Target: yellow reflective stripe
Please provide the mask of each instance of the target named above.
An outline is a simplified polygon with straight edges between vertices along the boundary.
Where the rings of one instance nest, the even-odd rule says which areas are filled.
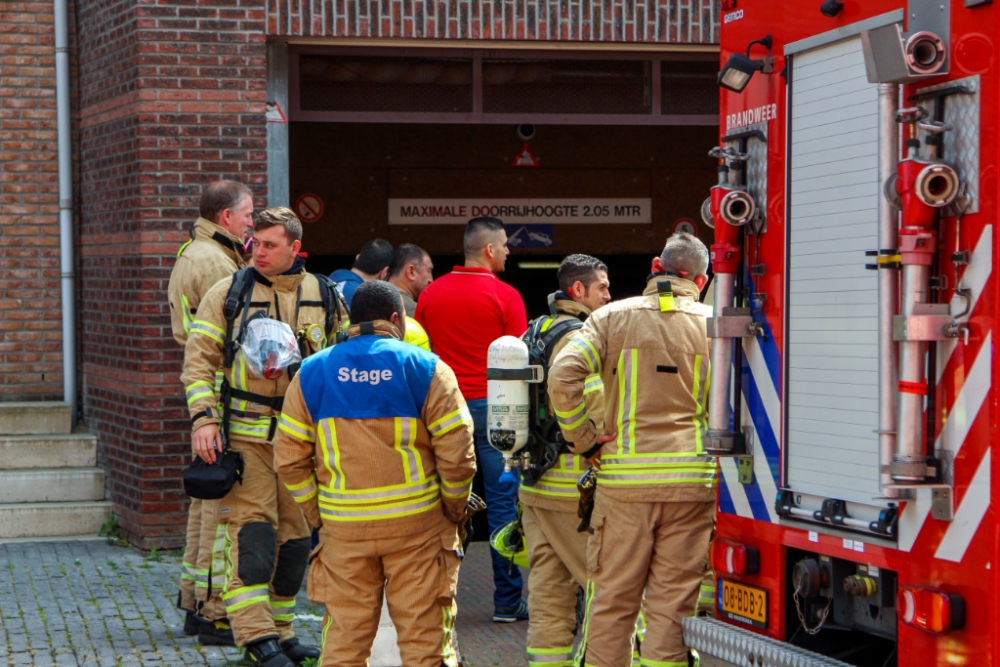
[[[215,383],[214,388],[216,395],[221,393],[222,382],[225,376],[223,371],[220,369],[215,372]]]
[[[617,368],[617,373],[619,388],[619,402],[617,419],[618,429],[617,435],[618,453],[631,453],[634,447],[635,439],[635,414],[637,399],[637,385],[638,349],[630,349],[621,351]]]
[[[321,650],[323,651],[316,663],[318,665],[323,665],[324,655],[328,632],[332,624],[333,618],[327,612],[325,624],[324,623],[321,635]]]
[[[433,493],[417,501],[410,501],[377,506],[334,509],[320,502],[320,513],[322,518],[333,521],[347,522],[368,521],[398,518],[429,511],[440,505],[440,496],[436,489]]]
[[[292,418],[283,412],[279,419],[278,428],[289,435],[310,444],[315,442],[315,429],[307,425]]]
[[[564,428],[570,430],[574,429],[583,424],[589,419],[589,413],[587,412],[585,403],[581,403],[577,407],[565,412],[556,410],[557,422]]]
[[[591,615],[590,611],[594,596],[594,585],[592,581],[588,580],[585,587],[585,603],[584,618],[581,630],[581,637],[580,646],[586,647],[589,633],[589,623]],[[583,655],[586,651],[579,651],[573,663],[578,666],[587,664],[583,660]]]
[[[580,455],[569,453],[559,455],[556,463],[548,472],[564,470],[577,473],[583,473],[583,465],[584,458]],[[574,479],[579,478],[579,474],[575,475]]]
[[[443,478],[440,479],[441,485],[441,494],[446,497],[451,498],[461,498],[470,493],[474,475],[466,480],[458,483],[451,483]]]
[[[417,497],[438,489],[439,485],[436,475],[434,478],[426,479],[418,483],[406,483],[381,487],[373,487],[362,489],[333,489],[321,484],[319,488],[320,501],[329,504],[349,504],[353,505],[392,500],[398,500]]]
[[[268,584],[260,584],[258,585],[248,586],[242,587],[223,593],[221,597],[225,604],[227,613],[241,609],[254,604],[271,602],[268,590]]]
[[[659,307],[661,312],[668,312],[675,311],[676,307],[673,293],[671,292],[659,294]]]
[[[640,665],[643,667],[688,667],[689,663],[687,660],[681,661],[659,661],[643,658],[640,657]]]
[[[193,241],[193,239],[189,239],[181,245],[178,251],[176,257],[180,257],[183,252]]]
[[[317,478],[313,474],[304,481],[296,484],[285,484],[286,488],[297,502],[301,503],[309,500],[317,496],[318,492],[317,483]]]
[[[442,605],[442,626],[443,630],[441,650],[442,667],[455,667],[458,665],[454,642],[454,616],[451,607]]]
[[[591,374],[601,374],[601,361],[596,349],[587,339],[581,336],[575,336],[569,340],[569,343],[578,349],[583,353],[584,357],[588,364]]]
[[[413,447],[415,443],[417,431],[417,419],[396,417],[394,421],[394,448],[401,454],[405,478],[412,482],[418,482],[426,478],[420,455]]]
[[[551,317],[547,317],[543,323],[540,329],[540,333],[545,333],[555,320]]]
[[[295,615],[294,610],[296,603],[295,599],[284,601],[270,599],[270,605],[274,620],[278,622],[283,622],[292,621]]]
[[[534,486],[521,485],[521,490],[528,493],[558,498],[575,499],[579,498],[579,491],[575,483],[570,485],[566,484],[548,483],[544,475]]]
[[[182,562],[181,571],[181,580],[195,581],[199,572],[194,565],[186,562]]]
[[[319,440],[322,454],[322,459],[325,467],[330,474],[331,480],[330,488],[337,489],[344,489],[344,475],[340,461],[340,453],[337,439],[335,422],[333,418],[327,418],[320,421],[320,436]]]
[[[696,409],[692,420],[695,428],[695,439],[697,452],[701,454],[704,450],[703,445],[703,432],[707,430],[707,401],[710,372],[710,361],[702,355],[696,355],[695,360],[694,378],[692,392],[692,396],[696,404]]]
[[[671,472],[663,472],[633,473],[602,470],[598,473],[598,484],[623,486],[630,485],[657,485],[680,484],[714,484],[716,474],[714,468],[710,470],[698,469],[678,470]]]
[[[216,531],[216,537],[213,544],[211,574],[210,580],[213,588],[217,585],[221,590],[225,585],[225,568],[226,524],[218,524]]]
[[[590,375],[585,381],[583,393],[585,395],[597,391],[602,391],[604,388],[603,381],[599,375]]]
[[[186,387],[186,399],[189,407],[197,400],[205,398],[215,398],[214,388],[209,382],[203,381],[196,381]]]
[[[567,647],[549,648],[543,649],[528,647],[527,651],[529,667],[568,667],[573,664],[573,653],[572,646]]]
[[[243,421],[234,417],[231,419],[229,431],[232,434],[236,434],[260,438],[266,438],[270,431],[270,418],[266,418],[249,421]]]
[[[203,320],[194,320],[190,327],[190,334],[200,333],[209,337],[216,341],[220,344],[224,344],[224,339],[225,331],[211,323]]]
[[[181,301],[183,329],[186,335],[190,333],[192,322],[192,317],[189,300],[185,294],[180,296]]]
[[[660,464],[666,465],[687,464],[715,464],[715,457],[700,455],[695,452],[666,452],[661,453],[618,454],[602,457],[602,467],[610,466],[654,467]]]
[[[450,413],[430,424],[427,428],[431,435],[435,437],[442,435],[456,428],[464,423],[471,423],[471,415],[466,406]]]
[[[232,384],[235,388],[246,391],[247,389],[247,372],[245,359],[242,350],[237,352],[231,373],[232,377]],[[231,406],[235,409],[243,411],[247,410],[248,404],[248,400],[231,399]]]

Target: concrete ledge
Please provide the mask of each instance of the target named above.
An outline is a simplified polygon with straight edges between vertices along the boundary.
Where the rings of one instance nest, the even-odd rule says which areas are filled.
[[[65,469],[39,468],[35,469],[0,470],[0,503],[31,503],[54,502],[96,501],[105,499],[105,472],[99,468]]]
[[[66,435],[0,435],[0,470],[44,468],[91,468],[97,465],[97,438],[83,430]]]
[[[71,433],[71,418],[69,404],[64,402],[16,402],[4,403],[0,402],[0,433],[6,436],[17,435],[66,434]]]
[[[94,502],[34,503],[0,504],[0,540],[19,538],[42,538],[88,536],[96,536],[112,511],[112,503],[106,501]]]

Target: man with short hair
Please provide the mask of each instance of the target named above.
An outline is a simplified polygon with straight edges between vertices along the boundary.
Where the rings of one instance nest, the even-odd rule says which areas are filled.
[[[500,220],[490,217],[471,219],[466,227],[464,237],[465,264],[433,282],[424,290],[417,305],[416,318],[424,327],[442,358],[454,371],[473,418],[477,464],[483,475],[488,524],[491,532],[517,518],[517,485],[501,486],[499,479],[503,471],[503,457],[488,441],[486,423],[487,382],[485,373],[488,348],[493,341],[505,335],[520,336],[527,327],[526,312],[520,294],[512,287],[500,281],[496,274],[502,272],[509,252],[506,233]],[[491,548],[495,588],[494,595],[494,622],[513,622],[528,619],[528,605],[521,597],[523,583],[519,569]]]
[[[543,432],[535,436],[544,439],[545,455],[536,457],[533,449],[531,461],[556,460],[539,478],[537,473],[523,477],[519,497],[523,507],[522,524],[527,545],[530,568],[528,587],[531,613],[527,636],[528,663],[533,667],[571,667],[576,624],[577,591],[587,583],[586,564],[587,533],[578,531],[578,508],[580,500],[577,482],[589,465],[573,442],[564,441],[556,435]],[[574,253],[563,260],[557,272],[559,290],[549,296],[550,315],[533,321],[523,339],[530,348],[541,350],[541,361],[548,360],[548,367],[592,313],[611,301],[606,265],[595,257]],[[603,430],[604,392],[600,375],[593,374],[587,378],[583,395],[587,414],[596,421],[597,430]],[[549,403],[531,408],[545,410],[561,426],[574,426],[584,415],[555,413]]]
[[[253,225],[253,198],[251,190],[244,183],[228,180],[221,180],[206,186],[200,201],[198,218],[191,229],[191,239],[181,246],[168,285],[168,297],[173,337],[182,346],[186,343],[193,319],[204,296],[213,285],[244,267],[242,254],[244,241]],[[199,635],[203,644],[233,645],[232,634],[220,603],[218,592],[209,586],[211,537],[213,531],[214,501],[191,499],[189,510],[178,607],[186,611],[184,634]],[[203,537],[203,511],[209,515],[207,537]]]
[[[349,308],[356,288],[365,282],[377,280],[385,280],[388,273],[393,254],[393,246],[387,241],[379,237],[370,241],[363,246],[350,270],[342,269],[335,270],[329,277],[337,284]]]
[[[215,502],[215,521],[218,526],[212,557],[212,572],[222,574],[222,597],[237,645],[245,646],[251,660],[263,667],[286,667],[320,655],[320,650],[300,644],[293,630],[295,599],[303,581],[310,549],[310,530],[292,494],[278,482],[274,469],[272,443],[285,393],[299,364],[280,351],[297,348],[302,358],[319,351],[333,338],[344,316],[336,305],[334,284],[325,277],[308,274],[300,256],[302,225],[293,212],[286,207],[263,210],[254,227],[253,266],[217,283],[202,300],[185,347],[184,382],[193,426],[193,449],[207,463],[214,463],[224,444],[243,457],[243,482],[233,485],[225,497]],[[222,375],[220,392],[215,391],[217,372]]]
[[[587,610],[579,663],[595,667],[617,667],[630,664],[635,624],[646,589],[646,634],[640,648],[640,664],[658,667],[688,667],[688,652],[683,643],[681,619],[694,614],[706,566],[716,498],[716,459],[705,454],[703,439],[707,426],[707,394],[710,352],[705,320],[711,311],[697,300],[707,280],[708,251],[699,239],[685,232],[670,236],[661,255],[652,259],[652,273],[642,296],[615,302],[594,313],[563,349],[550,370],[548,396],[557,414],[577,416],[574,422],[560,425],[567,440],[588,459],[600,461],[587,556]],[[589,415],[584,394],[587,377],[600,374],[605,388],[604,434]]]
[[[274,449],[277,474],[304,510],[310,523],[320,529],[320,540],[309,571],[308,592],[311,600],[325,605],[321,667],[365,667],[377,632],[383,595],[397,630],[402,664],[411,667],[458,667],[454,638],[455,598],[461,547],[456,524],[463,519],[475,472],[471,419],[452,370],[435,355],[399,341],[407,323],[398,290],[384,282],[368,282],[354,294],[347,340],[306,360],[287,393]]]
[[[393,259],[388,272],[388,282],[397,288],[403,300],[405,309],[406,327],[404,341],[431,351],[430,340],[425,330],[415,318],[417,300],[426,287],[433,281],[433,264],[428,253],[414,244],[402,244],[393,252]]]

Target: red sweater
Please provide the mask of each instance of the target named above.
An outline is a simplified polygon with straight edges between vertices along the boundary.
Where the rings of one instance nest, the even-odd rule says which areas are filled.
[[[416,318],[424,327],[432,343],[434,350],[455,372],[461,390],[466,400],[483,399],[487,394],[486,365],[488,347],[495,340],[504,335],[521,336],[527,327],[526,310],[518,290],[499,280],[489,269],[455,266],[453,272],[435,280],[421,293],[416,310]]]

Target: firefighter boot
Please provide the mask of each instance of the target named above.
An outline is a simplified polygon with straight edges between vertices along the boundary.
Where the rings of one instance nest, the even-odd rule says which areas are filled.
[[[311,659],[318,660],[322,653],[321,649],[311,646],[301,644],[296,636],[281,642],[280,646],[286,657],[287,657],[297,664],[301,664],[304,660]]]
[[[248,644],[246,648],[252,663],[261,667],[294,667],[294,663],[284,654],[276,638],[272,637],[258,640]]]
[[[227,646],[236,646],[230,622],[228,618],[222,618],[210,621],[200,617],[201,623],[198,634],[198,642],[204,645]]]
[[[188,636],[193,636],[198,635],[200,631],[201,623],[196,613],[187,609],[183,630],[184,634]]]

